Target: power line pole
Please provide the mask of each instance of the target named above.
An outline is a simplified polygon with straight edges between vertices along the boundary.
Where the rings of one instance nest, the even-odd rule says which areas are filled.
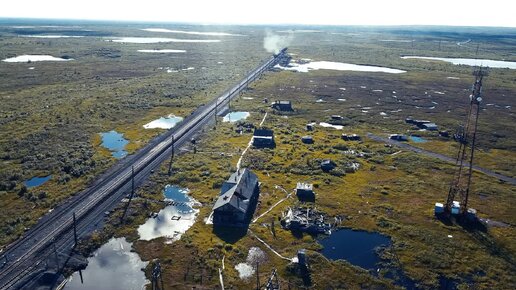
[[[175,138],[173,134],[171,137],[171,155],[169,165],[168,171],[168,175],[171,176],[172,172],[172,163],[174,156],[174,151]]]
[[[127,211],[133,197],[135,189],[135,180],[134,166],[132,166],[131,169],[131,180],[132,184],[131,193],[129,197],[129,199],[124,209],[124,211],[121,217],[121,218],[120,222],[122,223]]]
[[[59,270],[59,262],[57,250],[55,242],[55,238],[52,239],[53,247],[53,248],[55,256],[56,269]]]
[[[256,262],[256,280],[257,278],[256,283],[257,283],[256,285],[256,289],[259,290],[260,290],[259,272],[259,262]]]
[[[78,242],[77,232],[76,225],[76,216],[74,211],[73,214],[73,219],[74,235],[74,240],[75,242],[73,246],[75,248],[77,246]]]

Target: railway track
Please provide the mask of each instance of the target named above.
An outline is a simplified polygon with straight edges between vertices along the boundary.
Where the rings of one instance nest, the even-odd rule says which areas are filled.
[[[278,54],[273,56],[259,66],[242,79],[233,87],[227,90],[211,102],[197,109],[177,126],[156,138],[135,154],[127,157],[111,169],[87,189],[69,199],[42,218],[17,241],[10,245],[3,251],[0,261],[6,261],[0,269],[0,289],[21,289],[28,278],[41,267],[49,255],[53,253],[52,248],[58,248],[60,252],[67,252],[73,245],[73,213],[75,213],[77,221],[77,228],[79,236],[83,236],[92,230],[102,221],[105,211],[118,203],[130,189],[131,185],[132,169],[134,168],[135,183],[140,184],[150,175],[151,171],[157,167],[170,156],[170,147],[178,148],[190,140],[191,136],[209,122],[211,118],[252,82],[272,66],[286,53],[286,48]]]

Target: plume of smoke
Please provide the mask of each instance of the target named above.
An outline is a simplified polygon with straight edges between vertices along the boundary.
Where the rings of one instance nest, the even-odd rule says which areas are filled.
[[[292,42],[293,38],[293,34],[291,33],[290,33],[286,35],[282,35],[274,34],[274,33],[270,31],[266,31],[266,36],[264,37],[264,41],[263,45],[266,51],[272,53],[279,53],[279,52],[282,48],[286,47]]]

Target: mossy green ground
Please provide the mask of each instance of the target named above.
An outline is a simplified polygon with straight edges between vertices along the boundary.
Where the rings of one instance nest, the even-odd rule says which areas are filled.
[[[427,119],[452,132],[464,121],[471,80],[471,67],[416,60],[401,60],[400,54],[475,57],[475,46],[458,47],[454,42],[458,37],[441,34],[363,31],[359,36],[327,32],[296,36],[289,49],[300,58],[389,66],[407,70],[403,75],[318,70],[308,73],[270,72],[252,86],[241,98],[232,103],[232,109],[252,112],[249,121],[257,125],[268,111],[264,125],[275,130],[277,148],[264,150],[250,149],[244,157],[243,166],[251,168],[258,176],[262,185],[256,217],[287,195],[299,181],[313,183],[317,194],[316,207],[330,216],[344,217],[341,226],[384,233],[392,238],[394,246],[381,253],[389,267],[399,267],[422,288],[436,288],[441,276],[455,280],[464,288],[470,283],[482,289],[509,289],[514,285],[515,219],[511,206],[514,201],[514,187],[476,172],[469,204],[478,210],[481,217],[505,223],[507,227],[489,227],[487,233],[468,232],[457,226],[446,225],[433,218],[433,203],[444,201],[454,168],[449,164],[410,152],[404,152],[367,139],[364,134],[415,133],[430,141],[414,145],[451,156],[455,154],[456,146],[453,141],[439,138],[435,133],[416,131],[403,121],[407,117]],[[98,133],[115,129],[131,141],[127,151],[133,152],[162,131],[143,129],[142,124],[171,113],[184,116],[226,88],[268,55],[261,48],[262,33],[239,27],[249,38],[226,40],[209,48],[186,44],[166,44],[158,48],[185,48],[192,52],[184,56],[140,55],[135,50],[158,45],[120,45],[104,41],[58,40],[46,41],[14,37],[8,30],[2,44],[2,58],[25,53],[71,54],[78,61],[60,64],[0,64],[0,72],[8,77],[2,85],[2,160],[0,168],[5,180],[15,180],[15,187],[2,192],[2,227],[11,232],[3,231],[2,244],[6,244],[61,200],[83,188],[98,174],[114,163],[109,152],[101,147]],[[253,288],[254,280],[240,280],[233,266],[244,261],[249,247],[258,246],[265,250],[269,259],[260,268],[260,280],[265,281],[272,268],[277,268],[283,285],[300,285],[301,280],[289,270],[288,262],[276,256],[251,234],[240,236],[233,232],[215,234],[202,220],[208,216],[221,184],[234,170],[241,153],[251,138],[251,133],[237,134],[233,124],[219,122],[216,129],[206,128],[199,138],[196,155],[187,151],[174,159],[172,176],[168,178],[168,164],[164,164],[138,192],[140,197],[161,200],[165,184],[175,184],[189,188],[193,197],[202,203],[197,222],[179,241],[167,245],[164,238],[138,242],[137,227],[145,222],[149,213],[158,211],[163,205],[136,198],[123,227],[118,224],[121,211],[116,211],[104,229],[94,234],[85,247],[91,251],[112,235],[125,236],[135,242],[135,249],[144,260],[161,259],[166,284],[175,288],[214,288],[218,283],[218,269],[225,254],[224,282],[227,288]],[[312,236],[295,237],[275,223],[276,238],[269,228],[287,207],[298,203],[293,195],[251,226],[250,230],[282,255],[292,258],[298,249],[306,247],[311,263],[314,289],[369,288],[386,289],[394,286],[382,270],[377,277],[344,261],[329,262],[319,254],[320,246]],[[478,165],[514,177],[515,144],[514,139],[514,70],[494,69],[485,82],[485,102],[498,105],[483,107],[479,125]],[[482,43],[478,57],[514,60],[514,43],[502,37],[494,39],[481,33],[475,41]],[[31,199],[30,193],[19,197],[20,181],[36,175],[49,173],[56,177],[45,185],[28,191],[34,195],[43,190],[49,194],[45,200]],[[341,167],[352,161],[360,163],[360,169],[354,173],[328,174],[319,170],[318,161],[330,157]],[[263,98],[292,100],[296,112],[283,115],[275,113],[262,102]],[[332,114],[343,115],[343,131],[317,126],[314,132],[305,132],[306,123],[327,121]],[[196,66],[195,70],[170,75],[157,67],[178,67]],[[358,133],[364,142],[346,142],[339,138],[342,133]],[[104,28],[115,36],[134,32],[131,27]],[[401,39],[415,38],[414,44],[377,41],[394,36]],[[308,134],[314,137],[314,145],[302,144],[300,138]],[[365,152],[365,158],[345,153],[346,149]],[[75,177],[63,170],[68,166],[82,173]],[[118,58],[105,57],[107,52],[122,55]],[[32,76],[28,66],[37,66]],[[437,40],[447,40],[439,48]]]
[[[406,113],[383,120],[379,114],[356,112],[357,105],[364,107],[377,101],[376,95],[373,100],[360,86],[365,85],[371,90],[385,75],[369,76],[378,82],[349,82],[356,74],[320,71],[310,73],[270,72],[238,100],[232,103],[232,110],[251,111],[248,121],[257,125],[268,111],[264,126],[274,129],[277,147],[273,149],[250,149],[244,157],[243,166],[250,168],[258,175],[261,183],[260,203],[255,216],[259,216],[287,194],[277,186],[291,193],[298,181],[314,183],[317,195],[316,207],[331,216],[344,216],[343,227],[380,232],[391,237],[394,245],[381,255],[390,261],[390,266],[400,267],[393,257],[397,256],[406,275],[417,282],[419,288],[438,288],[440,276],[455,280],[465,288],[468,282],[480,288],[505,287],[513,283],[514,230],[512,226],[488,228],[487,233],[469,232],[456,225],[446,225],[433,217],[433,203],[444,201],[454,168],[451,164],[413,153],[391,148],[364,138],[366,131],[384,135],[411,127],[403,123]],[[198,220],[179,243],[167,246],[162,238],[150,242],[136,241],[136,250],[146,259],[172,259],[165,269],[170,285],[198,285],[199,281],[184,279],[185,265],[200,260],[213,276],[203,283],[213,286],[218,283],[217,271],[223,254],[226,262],[225,283],[236,288],[251,287],[255,281],[241,281],[233,267],[245,259],[247,249],[253,246],[265,247],[250,233],[240,238],[213,233],[212,226],[203,223],[219,191],[218,187],[234,170],[241,151],[246,147],[251,137],[250,133],[239,134],[234,131],[235,125],[220,122],[216,128],[209,129],[202,135],[196,154],[188,153],[180,156],[174,161],[172,178],[166,177],[167,165],[149,182],[150,186],[141,192],[142,196],[160,199],[164,183],[176,184],[189,188],[192,196],[203,204]],[[312,236],[296,237],[279,227],[277,220],[288,207],[298,204],[293,195],[251,226],[250,230],[284,256],[293,257],[298,249],[307,248],[314,263],[313,280],[315,289],[327,288],[392,287],[390,280],[371,276],[364,271],[345,262],[328,262],[317,252],[321,247]],[[514,187],[500,182],[491,177],[475,173],[473,191],[469,204],[478,210],[481,217],[504,222],[510,225],[515,222],[510,204],[514,197]],[[261,267],[262,282],[273,267],[278,269],[283,282],[300,285],[300,280],[287,270],[288,262],[267,251],[270,261]],[[356,172],[340,177],[318,170],[319,160],[329,158],[343,166],[350,161],[360,162],[361,168]],[[339,114],[345,117],[346,127],[342,130],[318,127],[312,132],[307,132],[304,125],[313,121],[327,121],[332,114]],[[261,102],[264,97],[292,100],[296,111],[292,113],[278,114]],[[439,139],[435,133],[418,132],[433,142],[414,145],[431,148],[433,144],[443,144],[438,152],[453,156],[453,141]],[[122,233],[136,239],[135,226],[144,222],[145,215],[135,214],[132,230],[124,229]],[[364,142],[346,142],[339,137],[344,132],[362,135]],[[327,103],[315,103],[320,94],[309,92],[315,87],[325,89]],[[345,154],[346,149],[368,153],[366,159]],[[309,134],[316,140],[313,145],[302,144],[300,137]],[[398,105],[380,104],[381,111],[394,111]],[[488,151],[478,155],[480,160],[496,159]],[[189,249],[195,251],[196,259],[178,254]],[[505,163],[486,163],[486,167],[496,169]],[[274,238],[270,229],[272,219],[276,221]],[[403,95],[403,86],[397,81],[399,95]],[[345,78],[346,91],[338,90]],[[508,155],[513,156],[511,151],[496,149]],[[345,103],[336,98],[347,98]],[[133,209],[141,208],[138,203]]]

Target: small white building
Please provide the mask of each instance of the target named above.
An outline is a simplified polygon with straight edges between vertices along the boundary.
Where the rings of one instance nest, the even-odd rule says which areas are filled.
[[[434,214],[436,215],[444,213],[444,205],[441,203],[437,202],[436,204],[435,202]]]

